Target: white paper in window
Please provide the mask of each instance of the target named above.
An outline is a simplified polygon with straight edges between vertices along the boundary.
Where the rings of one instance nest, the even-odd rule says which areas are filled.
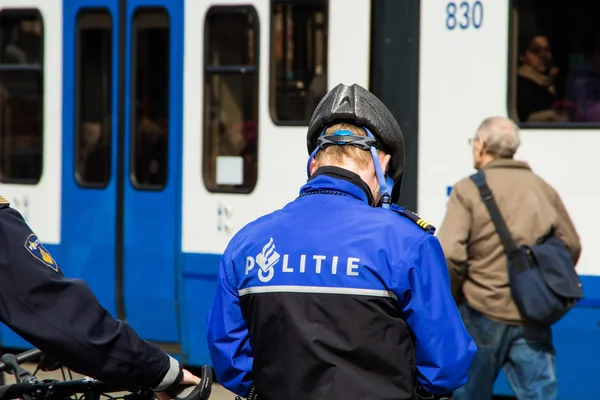
[[[220,185],[241,185],[243,182],[243,158],[234,156],[218,156],[216,159],[216,183]]]

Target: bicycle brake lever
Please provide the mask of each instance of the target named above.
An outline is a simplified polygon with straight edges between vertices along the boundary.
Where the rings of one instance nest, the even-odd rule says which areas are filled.
[[[178,384],[175,385],[167,392],[172,399],[179,400],[207,400],[210,398],[212,387],[212,368],[207,365],[201,367],[201,381],[198,385],[194,386]]]
[[[16,383],[35,383],[39,381],[31,373],[20,366],[15,355],[11,354],[4,354],[1,359],[7,366],[6,371],[13,373],[15,377]]]

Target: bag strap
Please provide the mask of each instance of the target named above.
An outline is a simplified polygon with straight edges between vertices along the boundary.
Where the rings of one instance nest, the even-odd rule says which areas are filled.
[[[512,237],[500,212],[496,203],[492,192],[486,182],[485,174],[481,169],[477,172],[469,177],[475,183],[479,190],[481,200],[482,200],[487,208],[499,236],[507,254],[509,256],[519,249],[517,247]]]

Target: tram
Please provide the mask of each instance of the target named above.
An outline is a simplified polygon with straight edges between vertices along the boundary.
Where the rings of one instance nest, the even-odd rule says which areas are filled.
[[[581,0],[499,0],[218,0],[0,0],[0,192],[20,211],[67,275],[85,279],[108,312],[129,322],[139,334],[192,366],[210,363],[205,336],[205,322],[215,289],[220,257],[232,235],[246,223],[293,200],[306,179],[306,133],[309,117],[323,94],[339,83],[357,83],[370,89],[388,105],[402,127],[407,148],[401,203],[439,227],[452,185],[473,172],[469,141],[482,119],[494,115],[510,116],[521,125],[522,145],[517,155],[558,190],[581,236],[583,251],[577,270],[581,274],[586,298],[554,328],[561,399],[598,398],[596,364],[600,356],[600,246],[595,245],[600,215],[594,211],[600,178],[596,153],[600,146],[600,126],[592,111],[582,112],[571,90],[574,75],[591,67],[589,86],[594,86],[595,38],[600,29],[594,19],[595,2]],[[551,47],[537,50],[551,54],[557,102],[551,107],[553,117],[530,118],[521,114],[517,81],[524,61],[519,37],[531,29],[542,30]],[[0,326],[0,346],[27,349],[29,345],[6,327]],[[497,395],[513,395],[502,373],[494,389]]]

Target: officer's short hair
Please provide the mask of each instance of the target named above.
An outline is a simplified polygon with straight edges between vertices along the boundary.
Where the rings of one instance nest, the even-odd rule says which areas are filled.
[[[477,130],[475,137],[481,139],[485,145],[487,152],[501,158],[512,158],[520,145],[519,130],[518,126],[510,119],[503,117],[496,116],[487,118],[481,123]]]
[[[358,147],[350,145],[332,145],[320,150],[319,150],[315,156],[315,160],[318,166],[333,165],[344,163],[344,159],[348,158],[357,164],[358,167],[364,169],[369,168],[372,162],[372,156],[370,151],[359,149]],[[358,136],[366,136],[366,133],[364,129],[348,123],[338,123],[326,129],[325,135],[332,134],[341,130],[347,130]]]

